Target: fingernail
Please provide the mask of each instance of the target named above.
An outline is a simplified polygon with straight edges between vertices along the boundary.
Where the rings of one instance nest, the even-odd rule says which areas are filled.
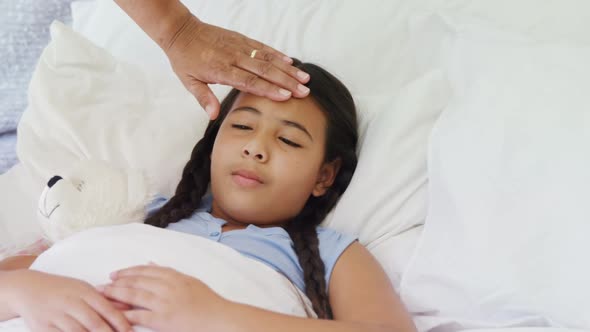
[[[298,85],[298,90],[303,93],[309,93],[310,89],[307,87],[301,84]]]
[[[284,56],[283,59],[284,61],[291,64],[292,62],[293,64],[293,62],[292,58],[288,57],[289,56]]]
[[[105,286],[103,285],[99,285],[95,287],[97,291],[102,292],[104,292],[105,288]]]
[[[116,271],[111,273],[109,274],[111,275],[109,275],[111,279],[115,279],[117,277],[117,273]]]
[[[284,96],[290,96],[291,94],[291,92],[287,90],[280,88],[282,89],[279,89],[280,94],[282,94]]]
[[[302,71],[298,71],[297,74],[297,75],[300,79],[305,80],[309,78],[309,74],[306,73]]]

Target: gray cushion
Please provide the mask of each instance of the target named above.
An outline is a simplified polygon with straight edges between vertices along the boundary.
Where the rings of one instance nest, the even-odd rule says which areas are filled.
[[[16,142],[14,133],[21,115],[27,105],[27,87],[38,59],[43,49],[49,43],[49,26],[52,21],[57,19],[67,24],[71,24],[70,0],[1,0],[0,5],[0,60],[0,112],[0,175],[16,162],[15,151]]]
[[[7,132],[0,135],[0,173],[4,173],[6,171],[17,162],[17,158],[15,149],[16,141],[16,131],[11,132]]]

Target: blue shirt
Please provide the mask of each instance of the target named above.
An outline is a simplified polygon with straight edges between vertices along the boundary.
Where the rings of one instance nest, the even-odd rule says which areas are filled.
[[[212,202],[212,196],[205,196],[200,207],[190,217],[168,225],[166,229],[192,234],[225,244],[246,256],[264,263],[287,277],[301,290],[305,290],[303,271],[299,263],[297,255],[292,247],[293,243],[286,230],[280,227],[273,227],[263,228],[250,224],[247,228],[222,232],[222,227],[227,221],[214,217],[210,213]],[[356,238],[327,228],[317,227],[320,254],[325,266],[325,275],[326,285],[329,286],[330,277],[337,260],[344,251]],[[148,215],[153,213],[166,203],[166,198],[158,198],[148,206]]]

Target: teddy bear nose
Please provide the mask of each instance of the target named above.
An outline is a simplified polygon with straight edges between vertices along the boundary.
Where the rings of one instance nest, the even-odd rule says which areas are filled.
[[[55,175],[57,176],[53,176],[48,182],[47,186],[50,188],[56,183],[60,180],[62,180],[62,178],[63,177]]]

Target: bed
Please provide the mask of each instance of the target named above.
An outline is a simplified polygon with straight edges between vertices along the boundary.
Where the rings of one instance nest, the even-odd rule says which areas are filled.
[[[381,263],[421,331],[467,331],[562,332],[590,330],[590,271],[587,260],[590,212],[584,199],[590,195],[590,155],[585,144],[590,140],[590,106],[585,89],[590,85],[590,4],[586,1],[470,1],[460,0],[328,1],[216,0],[183,0],[202,20],[244,33],[306,61],[319,63],[338,75],[352,92],[359,109],[361,137],[358,168],[348,190],[323,224],[359,237]],[[158,180],[156,190],[164,196],[172,192],[193,145],[206,124],[205,114],[172,74],[163,52],[110,0],[73,2],[71,29],[59,23],[52,24],[52,41],[42,55],[29,87],[29,104],[18,126],[17,152],[20,162],[0,177],[0,256],[35,250],[41,234],[35,218],[36,201],[47,179],[81,158],[101,158],[121,167],[140,168]],[[226,87],[214,86],[219,97],[228,91]]]

